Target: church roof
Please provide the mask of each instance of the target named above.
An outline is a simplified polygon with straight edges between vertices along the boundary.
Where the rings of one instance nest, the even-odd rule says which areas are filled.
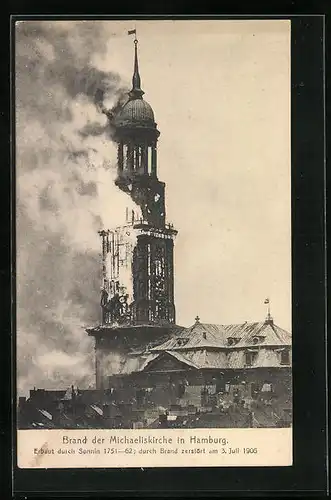
[[[260,345],[267,346],[274,346],[291,345],[291,334],[273,323],[269,321],[261,322],[225,325],[215,324],[210,324],[197,322],[189,328],[185,328],[175,335],[161,344],[156,346],[152,349],[153,352],[165,350],[187,351],[191,349],[206,348],[214,349],[235,348],[256,346]],[[229,344],[229,339],[235,341]]]
[[[222,325],[196,323],[188,328],[183,328],[177,336],[172,337],[162,344],[154,347],[151,351],[168,350],[184,350],[200,348],[204,347],[218,348],[224,344],[226,336],[226,333]]]
[[[290,333],[269,321],[264,322],[248,323],[229,325],[224,325],[224,330],[225,328],[227,338],[239,339],[239,341],[236,345],[236,347],[247,347],[253,345],[258,345],[260,344],[272,346],[285,345],[291,345],[292,342]]]
[[[272,320],[262,322],[225,325],[202,323],[198,321],[189,328],[184,328],[162,343],[150,349],[151,353],[144,364],[140,366],[139,371],[147,369],[150,362],[159,359],[161,364],[162,356],[166,353],[181,362],[195,368],[231,369],[265,367],[281,367],[280,350],[291,345],[291,334],[285,330],[274,324]],[[245,354],[247,350],[257,351],[250,366],[246,366],[246,359]]]

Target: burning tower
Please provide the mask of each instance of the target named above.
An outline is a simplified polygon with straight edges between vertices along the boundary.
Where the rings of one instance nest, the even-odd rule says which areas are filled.
[[[134,371],[144,359],[143,354],[148,352],[148,348],[156,342],[160,343],[165,336],[175,329],[174,278],[174,264],[173,257],[174,239],[177,233],[171,224],[166,223],[165,194],[165,183],[158,180],[157,163],[157,143],[160,133],[157,129],[153,109],[143,98],[138,62],[137,39],[135,39],[134,67],[131,90],[127,101],[115,116],[109,116],[118,150],[116,186],[130,197],[135,207],[123,213],[123,225],[112,229],[100,231],[102,247],[102,279],[101,302],[102,320],[99,326],[87,330],[95,339],[96,363],[96,388],[106,388],[109,376]]]

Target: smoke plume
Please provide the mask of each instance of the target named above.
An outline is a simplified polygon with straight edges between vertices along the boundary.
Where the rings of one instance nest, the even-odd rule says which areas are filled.
[[[106,56],[107,39],[105,24],[93,21],[69,22],[24,21],[16,24],[16,164],[17,188],[17,308],[18,392],[25,395],[32,386],[47,388],[64,388],[73,383],[83,388],[94,384],[94,355],[93,342],[86,334],[85,327],[100,321],[100,243],[97,231],[103,227],[114,226],[120,221],[128,199],[114,186],[116,149],[111,139],[111,131],[105,109],[115,109],[123,99],[127,90],[116,73],[101,71],[94,62],[95,56]]]

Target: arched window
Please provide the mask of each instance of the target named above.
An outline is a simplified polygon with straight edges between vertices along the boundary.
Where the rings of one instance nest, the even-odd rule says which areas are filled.
[[[148,147],[148,153],[147,162],[147,166],[148,174],[150,175],[152,172],[152,148],[150,147]]]

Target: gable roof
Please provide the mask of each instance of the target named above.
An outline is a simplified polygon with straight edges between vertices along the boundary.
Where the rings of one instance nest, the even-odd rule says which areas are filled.
[[[139,371],[144,371],[149,367],[151,363],[158,359],[161,359],[166,356],[169,357],[173,358],[181,363],[185,364],[189,367],[198,369],[200,367],[199,366],[195,364],[195,363],[185,356],[179,353],[173,351],[171,352],[167,351],[163,351],[163,352],[151,354],[145,361],[143,365],[140,367]]]
[[[219,352],[215,351],[209,351],[205,349],[196,349],[194,350],[189,350],[184,353],[172,350],[173,351],[160,351],[160,352],[151,354],[146,360],[144,364],[142,365],[138,371],[144,371],[149,366],[151,362],[157,359],[161,359],[165,355],[172,357],[191,368],[201,369],[202,368],[213,368],[222,369],[227,367],[227,360],[226,353]]]

